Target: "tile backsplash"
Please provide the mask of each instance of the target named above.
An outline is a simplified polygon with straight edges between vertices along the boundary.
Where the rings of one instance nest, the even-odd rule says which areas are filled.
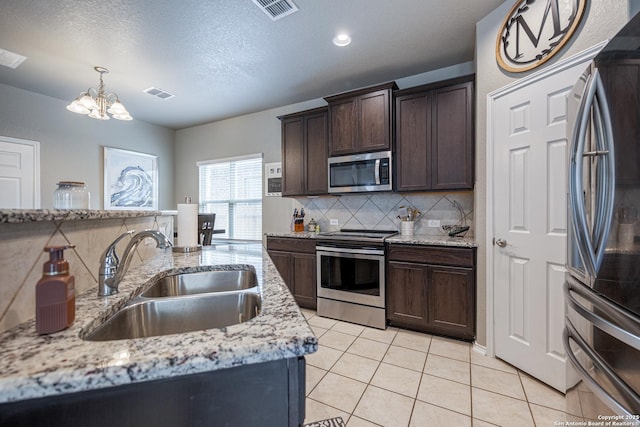
[[[343,228],[361,229],[400,230],[400,221],[397,217],[401,206],[416,208],[421,212],[421,217],[415,222],[414,235],[439,236],[448,234],[441,227],[443,225],[467,225],[471,227],[466,235],[471,238],[474,234],[473,213],[474,196],[473,192],[453,192],[449,193],[372,193],[352,195],[332,196],[325,196],[314,198],[295,198],[298,209],[305,208],[305,225],[313,218],[318,222],[322,231],[331,231]],[[437,227],[428,227],[428,220],[439,220],[441,226]],[[331,219],[337,220],[339,225],[331,225]]]
[[[45,221],[14,224],[5,223],[0,225],[0,271],[3,277],[0,283],[0,331],[6,330],[35,316],[35,285],[42,275],[42,265],[49,257],[43,250],[44,246],[74,244],[76,248],[65,251],[65,259],[69,261],[70,271],[75,277],[76,294],[93,288],[97,293],[98,274],[101,254],[114,239],[124,232],[131,230],[157,229],[169,236],[173,236],[173,216],[152,216],[132,218],[79,220],[67,221]],[[144,239],[138,247],[131,263],[132,268],[158,252],[152,239]],[[125,239],[116,246],[120,256],[129,239]]]

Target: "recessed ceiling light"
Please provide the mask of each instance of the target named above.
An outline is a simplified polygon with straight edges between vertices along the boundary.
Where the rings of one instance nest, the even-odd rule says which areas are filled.
[[[342,33],[337,35],[333,38],[333,43],[337,46],[343,47],[348,45],[351,43],[351,39],[348,34]]]

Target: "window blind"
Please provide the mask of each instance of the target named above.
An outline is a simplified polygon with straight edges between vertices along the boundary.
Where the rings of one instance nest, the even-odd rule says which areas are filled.
[[[262,155],[257,155],[231,159],[223,159],[198,163],[199,171],[199,189],[200,213],[216,213],[214,229],[225,229],[225,234],[215,234],[214,238],[223,238],[243,240],[262,240]]]

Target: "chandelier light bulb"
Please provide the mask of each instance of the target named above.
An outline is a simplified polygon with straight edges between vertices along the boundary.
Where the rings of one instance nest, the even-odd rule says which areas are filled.
[[[98,108],[96,102],[89,94],[89,92],[85,92],[78,100],[79,105],[87,109],[92,110]]]
[[[123,114],[113,114],[113,118],[120,120],[126,120],[124,121],[132,120],[132,118],[127,111]]]
[[[110,118],[106,113],[102,115],[98,109],[95,109],[91,111],[91,113],[87,116],[89,117],[100,120],[109,120]]]
[[[121,104],[119,100],[116,100],[107,111],[111,114],[114,115],[118,115],[122,114],[127,112],[126,111],[125,107]]]
[[[85,115],[90,113],[90,110],[80,104],[78,99],[75,99],[73,102],[66,107],[69,111],[80,114],[85,114]]]

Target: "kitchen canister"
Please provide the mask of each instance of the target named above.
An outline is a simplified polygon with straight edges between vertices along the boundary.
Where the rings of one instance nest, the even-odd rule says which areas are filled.
[[[400,232],[402,236],[413,236],[414,234],[414,221],[407,221],[403,220],[402,222],[401,220],[401,228]]]
[[[89,209],[90,201],[90,194],[84,182],[72,181],[61,181],[57,183],[57,188],[54,192],[54,196],[53,205],[54,209]]]

